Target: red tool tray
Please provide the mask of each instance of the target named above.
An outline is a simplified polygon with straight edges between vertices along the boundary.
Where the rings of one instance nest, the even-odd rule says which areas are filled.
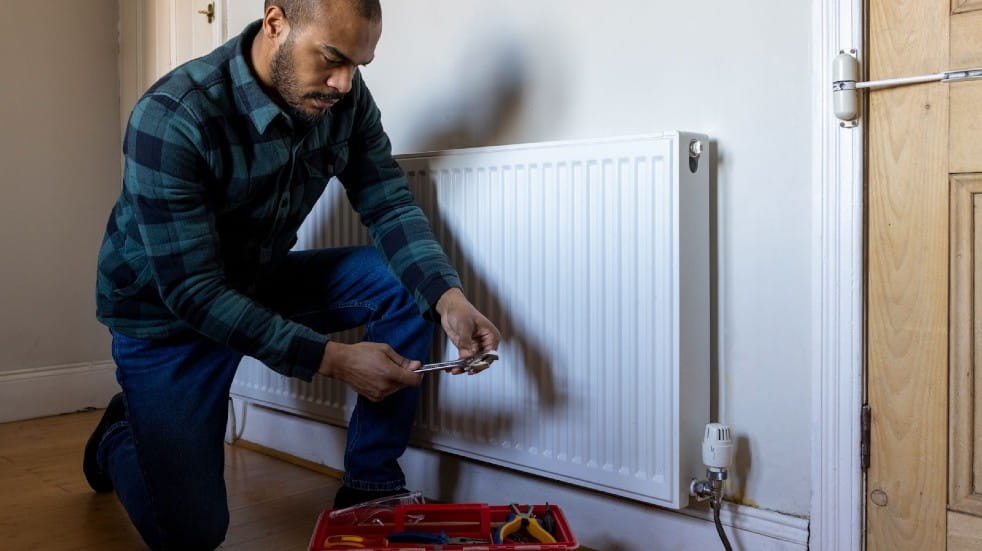
[[[450,538],[458,537],[490,540],[492,530],[500,527],[513,512],[510,506],[491,506],[487,504],[408,504],[374,511],[369,518],[354,524],[330,518],[331,509],[324,511],[320,516],[309,544],[309,551],[323,551],[327,549],[357,549],[381,551],[428,551],[432,550],[455,551],[567,551],[578,549],[579,545],[572,533],[560,508],[554,505],[548,506],[555,519],[553,535],[556,543],[465,543],[437,544],[394,542],[387,542],[386,537],[391,533],[410,531],[439,533],[444,532]],[[535,505],[532,510],[535,517],[541,519],[546,510],[546,505]],[[326,546],[329,537],[336,546]],[[526,509],[526,505],[521,507],[522,512]]]

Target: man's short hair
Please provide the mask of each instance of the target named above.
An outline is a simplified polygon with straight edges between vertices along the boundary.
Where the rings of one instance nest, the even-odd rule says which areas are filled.
[[[336,2],[343,1],[351,3],[362,17],[375,23],[381,19],[381,9],[379,0],[265,0],[265,10],[274,5],[280,7],[289,23],[299,27],[306,25],[319,10],[320,6],[323,2]]]

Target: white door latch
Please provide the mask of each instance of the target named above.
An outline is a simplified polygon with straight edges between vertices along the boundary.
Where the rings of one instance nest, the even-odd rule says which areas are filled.
[[[842,51],[833,59],[833,109],[836,117],[842,121],[841,126],[846,127],[854,127],[859,116],[859,103],[858,90],[883,88],[928,82],[951,82],[978,79],[982,79],[982,68],[949,71],[926,75],[863,82],[859,81],[859,62],[855,55],[855,50],[848,51]]]

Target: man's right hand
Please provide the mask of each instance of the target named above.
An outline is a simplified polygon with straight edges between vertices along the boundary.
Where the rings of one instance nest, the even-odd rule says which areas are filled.
[[[361,395],[372,401],[379,401],[397,391],[409,386],[416,386],[422,381],[422,375],[412,372],[421,367],[421,362],[407,359],[398,354],[387,344],[368,342],[363,342],[353,345],[329,341],[325,348],[318,373],[345,382]]]

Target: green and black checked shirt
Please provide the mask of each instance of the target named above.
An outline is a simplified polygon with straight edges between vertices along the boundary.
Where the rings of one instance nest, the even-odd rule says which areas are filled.
[[[328,338],[266,308],[252,298],[258,287],[297,241],[297,230],[334,175],[343,183],[349,199],[394,272],[415,297],[422,312],[428,315],[443,292],[461,283],[407,187],[403,173],[391,156],[391,146],[380,122],[380,114],[360,74],[356,74],[351,90],[316,127],[294,127],[288,115],[269,99],[250,70],[246,57],[260,25],[253,23],[240,35],[206,56],[180,66],[157,82],[136,104],[124,140],[125,169],[122,192],[111,213],[98,261],[97,316],[102,323],[130,337],[164,340],[192,330],[256,358],[285,375],[310,380],[318,367]]]

